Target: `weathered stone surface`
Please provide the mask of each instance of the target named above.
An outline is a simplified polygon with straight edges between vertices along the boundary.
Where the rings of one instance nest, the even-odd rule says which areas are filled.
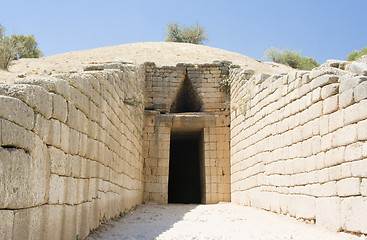
[[[358,102],[362,100],[367,98],[367,82],[365,81],[361,83],[355,87],[354,92],[354,99],[357,103]]]
[[[13,239],[44,239],[44,227],[46,223],[46,217],[45,219],[46,214],[44,205],[38,207],[20,210],[15,211],[14,222]]]
[[[70,100],[69,84],[65,80],[51,77],[52,78],[35,78],[19,79],[15,81],[15,83],[20,84],[35,85],[43,87],[46,91],[58,94],[64,97],[65,99]]]
[[[345,70],[345,66],[349,63],[348,61],[340,60],[329,59],[329,60],[326,61],[326,62],[319,66],[319,68],[329,67],[343,69],[341,70]]]
[[[33,129],[34,125],[34,111],[28,106],[23,102],[18,99],[10,97],[0,95],[0,106],[7,106],[5,107],[1,107],[0,110],[0,117],[16,123],[21,126],[22,126],[27,129]]]
[[[350,77],[357,76],[357,74],[342,70],[337,68],[331,67],[316,67],[318,68],[314,68],[310,73],[310,79],[312,80],[318,77],[325,75],[346,76]]]
[[[26,150],[27,151],[32,151],[33,149],[34,137],[34,133],[16,124],[4,119],[0,119],[1,128],[0,129],[1,136],[1,140],[0,142],[1,146],[5,147],[21,148]]]
[[[358,178],[345,178],[347,179],[343,179],[337,182],[337,194],[340,196],[355,196],[360,194],[360,179]]]
[[[33,108],[33,110],[42,114],[45,118],[49,119],[52,115],[52,100],[51,96],[44,88],[37,86],[33,85],[19,84],[15,84],[10,87],[6,94],[9,96],[20,99],[21,100],[26,103]]]
[[[311,90],[315,89],[319,87],[322,87],[329,84],[336,83],[338,82],[339,77],[334,75],[326,74],[327,75],[323,75],[312,80],[310,84],[311,84]]]
[[[367,81],[367,77],[360,77],[362,76],[355,77],[351,77],[343,76],[338,80],[340,80],[340,84],[339,91],[341,93],[345,91],[355,87],[361,83]]]
[[[0,228],[0,240],[4,240],[13,239],[13,229],[14,215],[14,211],[10,210],[0,210],[0,217],[1,221]]]
[[[31,156],[21,149],[11,148],[8,149],[0,148],[0,176],[1,180],[0,184],[0,208],[24,208],[33,206],[33,199],[31,199],[30,190],[34,189],[33,188],[32,183],[32,172],[31,174],[32,167]]]
[[[52,98],[52,117],[59,120],[60,121],[65,123],[67,119],[67,103],[65,99],[61,96],[56,94],[51,94]]]
[[[49,201],[48,203],[53,204],[63,204],[65,199],[65,195],[67,192],[65,186],[66,188],[65,180],[66,182],[66,177],[60,176],[55,174],[51,174],[50,180]]]
[[[341,214],[341,199],[337,197],[329,197],[327,198],[317,198],[316,201],[316,224],[320,225],[333,231],[338,231],[342,229]]]
[[[365,216],[365,214],[367,211],[367,198],[365,197],[352,197],[350,198],[346,198],[342,199],[341,206],[341,213],[343,228],[347,230],[346,231],[367,233],[367,220]]]
[[[367,65],[366,63],[358,62],[353,62],[348,64],[347,64],[345,68],[348,71],[350,71],[359,75],[363,76],[367,76]]]

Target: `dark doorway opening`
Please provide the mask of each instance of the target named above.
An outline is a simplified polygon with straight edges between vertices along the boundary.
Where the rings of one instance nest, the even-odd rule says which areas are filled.
[[[169,171],[168,194],[168,203],[204,203],[205,200],[202,195],[204,193],[203,188],[203,176],[204,174],[203,167],[202,132],[171,132],[170,153]]]

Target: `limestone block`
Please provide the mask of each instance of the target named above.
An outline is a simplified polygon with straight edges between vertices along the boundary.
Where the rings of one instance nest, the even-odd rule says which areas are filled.
[[[324,135],[328,133],[329,131],[329,115],[325,115],[323,116],[318,119],[319,129],[319,134],[323,136]]]
[[[68,163],[67,156],[64,152],[54,147],[50,146],[48,146],[48,151],[50,158],[50,167],[51,173],[57,174],[59,175],[66,176],[70,175],[70,167],[68,167]]]
[[[69,153],[70,151],[70,129],[66,124],[62,123],[60,123],[60,143],[61,151],[62,149],[65,153]]]
[[[8,90],[7,95],[13,97],[17,98],[23,101],[33,108],[34,110],[35,111],[41,113],[45,118],[49,119],[52,115],[52,100],[51,96],[44,88],[37,86],[33,85],[19,84],[14,84],[16,85],[11,85],[11,86]]]
[[[0,240],[4,240],[13,239],[13,227],[14,215],[14,211],[10,210],[0,210],[0,217],[1,221],[0,228]]]
[[[62,226],[63,226],[62,233],[62,239],[78,239],[78,238],[82,239],[85,237],[80,236],[76,237],[77,235],[77,229],[79,224],[76,213],[77,211],[78,205],[71,206],[67,205],[64,205],[63,211],[64,211],[63,215],[63,219]],[[85,221],[89,221],[86,218]]]
[[[46,223],[46,217],[45,206],[37,206],[39,207],[24,209],[15,211],[14,217],[13,234],[13,239],[44,239],[44,227]]]
[[[4,96],[0,96],[0,106],[7,106],[5,107],[1,107],[0,110],[0,117],[8,120],[18,124],[19,125],[25,128],[30,130],[33,129],[34,125],[34,113],[33,109],[28,106],[23,102],[18,99],[10,97]]]
[[[78,189],[77,180],[76,178],[68,177],[69,178],[65,178],[65,182],[67,191],[65,193],[65,203],[70,204],[77,204]]]
[[[360,101],[367,98],[367,82],[365,81],[361,83],[354,88],[354,98],[355,102],[359,102]]]
[[[78,126],[77,130],[82,133],[87,134],[87,123],[88,121],[86,115],[82,112],[78,110],[77,111],[77,118]]]
[[[34,133],[30,131],[29,131],[22,127],[9,121],[4,119],[0,119],[1,129],[0,127],[1,137],[1,143],[0,141],[1,146],[20,148],[22,148],[26,150],[27,151],[31,151],[33,147],[34,139]]]
[[[64,97],[65,99],[70,100],[69,84],[64,80],[58,78],[42,79],[38,79],[32,78],[34,79],[26,79],[16,80],[16,84],[20,84],[37,85],[42,87],[48,91],[54,93],[58,94]]]
[[[367,159],[363,159],[363,160],[353,162],[351,166],[351,170],[352,176],[359,177],[367,177]]]
[[[49,135],[49,141],[50,145],[52,145],[56,147],[60,147],[61,139],[61,135],[60,128],[61,130],[61,125],[59,121],[55,119],[51,119],[49,120],[50,124],[49,131],[48,137]]]
[[[78,155],[83,157],[86,156],[87,148],[87,137],[88,139],[87,135],[80,133],[79,136],[79,144],[78,144],[79,146]]]
[[[296,214],[296,218],[309,219],[314,219],[315,217],[315,197],[305,196],[300,195],[296,197],[297,204],[296,202],[297,209]]]
[[[332,133],[332,146],[335,147],[344,146],[353,143],[357,141],[357,124],[352,124],[347,126],[346,126]]]
[[[338,104],[339,102],[339,96],[337,95],[335,95],[328,98],[323,101],[323,114],[329,114],[338,110],[339,106]]]
[[[367,142],[364,142],[362,148],[362,153],[363,157],[367,157]]]
[[[321,169],[325,167],[325,152],[321,151],[323,152],[321,152],[316,155],[315,156],[315,163],[316,169]],[[322,151],[322,147],[321,145],[321,149]]]
[[[66,177],[63,177],[55,174],[51,174],[50,179],[49,198],[49,203],[52,204],[64,204],[66,191],[65,184]]]
[[[357,124],[357,132],[358,140],[367,140],[367,120],[362,120],[364,121],[359,121]]]
[[[365,81],[367,81],[367,77],[341,77],[340,79],[340,83],[339,92],[341,93],[347,90],[355,88],[356,86]]]
[[[329,132],[332,132],[336,130],[337,129],[341,128],[344,124],[343,111],[338,111],[331,113],[329,116],[329,125],[328,123],[329,128]]]
[[[336,181],[329,181],[331,182],[322,183],[321,186],[320,190],[318,194],[318,196],[323,197],[337,196],[337,194]],[[325,173],[324,171],[321,173]],[[327,170],[326,168],[325,170]]]
[[[69,176],[76,177],[80,177],[81,175],[81,162],[80,159],[82,158],[76,155],[70,155],[69,157],[68,155],[68,160],[71,167],[71,175]]]
[[[367,76],[367,65],[366,63],[358,62],[352,62],[348,64],[347,63],[345,70],[350,71],[359,75],[363,76]]]
[[[342,226],[341,217],[341,199],[337,197],[330,197],[326,198],[317,198],[315,203],[316,207],[316,224],[317,224],[328,229],[333,231],[337,231],[341,230]]]
[[[335,95],[339,93],[339,84],[337,83],[333,83],[335,84],[330,84],[323,87],[322,86],[321,93],[321,97],[322,99],[326,99],[331,96]]]
[[[345,91],[340,94],[339,95],[339,102],[340,108],[345,108],[353,104],[354,102],[354,90],[353,88]]]
[[[89,114],[89,98],[82,93],[77,89],[73,87],[70,87],[70,91],[71,103],[77,108],[81,111],[88,116]]]
[[[352,163],[348,162],[349,163],[344,163],[340,166],[342,166],[342,178],[348,178],[352,176],[351,169],[351,167]]]
[[[62,234],[64,230],[63,227],[63,222],[64,210],[64,206],[60,205],[45,205],[46,210],[45,223],[43,230],[45,234],[45,238],[43,239],[50,239],[61,240],[62,238]]]
[[[357,74],[342,70],[337,68],[331,67],[319,67],[321,68],[316,68],[311,71],[310,74],[310,79],[313,79],[320,76],[326,75],[347,76],[352,77],[357,76]]]
[[[78,153],[79,149],[79,132],[75,131],[77,130],[71,129],[70,130],[70,140],[69,138],[70,146],[70,154],[74,154],[74,155]]]
[[[78,119],[77,114],[78,114],[77,110],[73,104],[69,103],[68,104],[68,114],[67,123],[66,123],[69,127],[74,129],[78,129]]]
[[[51,94],[52,98],[52,117],[64,123],[66,122],[67,118],[67,103],[65,99],[61,96],[56,94]]]
[[[46,203],[48,197],[48,193],[47,189],[49,185],[50,167],[50,161],[48,152],[47,147],[39,137],[36,134],[34,138],[34,142],[33,151],[31,156],[32,162],[32,170],[31,183],[33,187],[30,191],[29,195],[33,199],[34,205],[40,205]]]
[[[344,179],[337,181],[337,192],[338,196],[342,196],[343,197],[348,196],[352,196],[359,195],[360,193],[360,179],[358,178],[347,178],[345,179]]]
[[[42,116],[41,114],[36,113],[35,116],[35,122],[33,131],[47,144],[51,144],[50,138],[49,133],[50,135],[50,121]]]
[[[32,167],[31,156],[21,149],[6,149],[0,148],[0,185],[0,208],[24,208],[28,207],[33,206],[33,201],[29,192],[33,188],[31,178],[32,180]]]
[[[323,75],[312,80],[310,84],[311,84],[311,90],[315,89],[319,87],[322,87],[329,84],[336,83],[338,82],[339,77],[334,75],[326,74],[327,75]]]
[[[343,228],[348,231],[354,232],[358,232],[367,233],[367,220],[366,216],[367,208],[367,198],[365,197],[350,197],[348,198],[343,198],[341,204],[341,217],[343,221]]]
[[[328,175],[330,176],[328,176],[330,181],[338,180],[342,178],[342,165],[336,165],[338,166],[334,166],[327,169],[328,171]]]
[[[361,182],[361,186],[360,188],[362,196],[367,197],[367,178],[363,178]]]
[[[362,153],[363,147],[362,143],[358,142],[346,146],[345,150],[345,154],[344,159],[346,161],[351,161],[358,160],[362,158]]]

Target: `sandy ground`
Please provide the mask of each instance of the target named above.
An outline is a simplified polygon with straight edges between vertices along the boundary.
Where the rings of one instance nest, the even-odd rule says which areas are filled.
[[[244,68],[253,70],[259,73],[278,74],[293,71],[293,69],[284,65],[270,62],[266,63],[261,62],[240,54],[202,45],[198,45],[185,43],[159,42],[144,42],[140,43],[125,44],[116,46],[105,47],[88,50],[70,52],[42,58],[36,59],[22,59],[13,61],[8,71],[4,71],[0,70],[0,83],[7,83],[12,82],[17,78],[18,74],[24,74],[28,77],[48,76],[52,74],[74,72],[81,72],[84,66],[91,62],[102,62],[118,60],[128,60],[134,63],[139,64],[146,62],[154,62],[159,66],[174,66],[178,63],[211,63],[217,60],[228,60]]]
[[[90,235],[87,239],[92,240],[102,239],[111,240],[146,240],[153,239],[166,240],[170,239],[181,240],[192,239],[199,240],[203,239],[207,240],[212,239],[219,240],[240,239],[263,240],[276,240],[280,239],[285,240],[307,239],[322,240],[331,239],[335,240],[350,239],[365,239],[351,234],[330,232],[313,224],[307,224],[286,216],[274,214],[269,212],[248,207],[241,206],[231,203],[222,203],[213,205],[185,205],[181,204],[159,205],[152,204],[142,205],[125,217],[115,221],[111,221],[101,226],[97,231]]]

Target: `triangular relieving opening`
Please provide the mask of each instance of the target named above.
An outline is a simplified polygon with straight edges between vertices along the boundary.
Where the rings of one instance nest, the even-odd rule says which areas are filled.
[[[197,92],[194,88],[192,83],[188,76],[187,72],[186,71],[185,77],[179,88],[175,98],[171,105],[170,112],[173,113],[195,112],[202,112],[203,110],[203,102],[201,98]]]

